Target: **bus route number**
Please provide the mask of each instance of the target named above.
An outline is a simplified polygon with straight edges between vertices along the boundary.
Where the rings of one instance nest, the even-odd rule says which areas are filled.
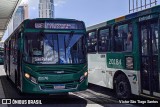
[[[112,65],[121,65],[122,64],[121,59],[109,59],[109,64]]]

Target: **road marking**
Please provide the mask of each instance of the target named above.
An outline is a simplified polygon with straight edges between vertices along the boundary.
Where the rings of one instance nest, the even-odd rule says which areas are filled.
[[[0,76],[2,76],[6,75],[6,74],[2,65],[0,65]]]
[[[105,97],[110,98],[112,97],[110,96],[105,94],[99,93],[96,92],[89,89],[85,90],[91,93],[94,93],[96,95]]]
[[[92,102],[92,101],[85,98],[79,95],[73,93],[69,93],[71,94],[79,97],[86,100],[87,102],[87,106],[85,107],[103,107],[101,105],[97,104],[94,102]],[[88,104],[89,101],[90,104]]]
[[[114,100],[111,96],[105,95],[107,94],[98,93],[89,89],[85,90],[87,91],[94,94],[103,98],[103,97],[106,98],[107,98],[107,100],[111,101],[118,104],[115,104],[119,107],[121,107],[121,106],[122,105],[122,107],[123,107],[124,106],[136,107],[136,106],[131,104],[120,104],[117,98],[117,101],[116,99]],[[111,104],[106,104],[108,106]]]
[[[104,98],[108,98],[106,99],[115,103],[119,103],[120,102],[116,100],[111,97],[111,96],[100,93],[93,91],[89,89],[85,90],[87,91],[94,94],[99,97]]]

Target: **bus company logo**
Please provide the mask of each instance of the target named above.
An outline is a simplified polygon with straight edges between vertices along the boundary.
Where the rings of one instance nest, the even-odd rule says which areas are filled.
[[[2,99],[2,104],[11,104],[11,99]]]
[[[38,77],[38,80],[41,81],[48,80],[48,77]]]
[[[139,18],[139,22],[147,20],[152,19],[152,15],[148,15],[148,16],[141,17]]]

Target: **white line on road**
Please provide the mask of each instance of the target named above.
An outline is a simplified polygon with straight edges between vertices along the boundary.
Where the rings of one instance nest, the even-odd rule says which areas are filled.
[[[78,95],[73,93],[69,93],[76,96],[77,96],[86,100],[87,102],[87,106],[85,107],[103,107],[101,105],[97,104],[96,103],[84,98],[84,97]]]
[[[109,98],[107,99],[113,102],[118,104],[114,104],[115,107],[137,107],[135,105],[129,104],[120,104],[119,101],[117,101],[113,99],[110,98],[112,97],[101,93],[98,93],[89,89],[85,90],[96,95],[97,96],[104,97],[105,98]],[[113,107],[113,105],[111,104],[107,104],[106,103],[107,107]]]
[[[5,71],[4,70],[3,65],[0,65],[0,76],[2,76],[6,75]]]

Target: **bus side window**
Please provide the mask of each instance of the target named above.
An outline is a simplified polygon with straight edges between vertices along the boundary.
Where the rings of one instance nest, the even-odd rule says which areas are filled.
[[[153,54],[156,55],[158,54],[158,28],[156,26],[152,25],[152,33],[153,37],[151,38],[153,38],[152,42],[153,46],[152,44]]]
[[[133,37],[132,32],[132,26],[127,24],[123,24],[125,25],[120,25],[115,27],[114,32],[115,32],[114,35],[114,51],[119,52],[125,51],[128,52],[132,52],[132,35]]]
[[[127,41],[126,39],[125,46],[125,51],[130,52],[132,52],[132,46],[133,42],[132,41],[132,32],[128,32]]]
[[[98,41],[99,45],[98,43],[98,48],[99,52],[105,52],[110,51],[110,45],[111,47],[110,42],[110,36],[109,29],[101,29],[99,32],[99,37]]]
[[[97,42],[96,31],[92,31],[94,32],[90,32],[88,33],[87,44],[88,46],[87,51],[90,52],[96,52],[97,50]]]
[[[11,39],[11,55],[14,55],[14,51],[15,41],[15,34]]]

